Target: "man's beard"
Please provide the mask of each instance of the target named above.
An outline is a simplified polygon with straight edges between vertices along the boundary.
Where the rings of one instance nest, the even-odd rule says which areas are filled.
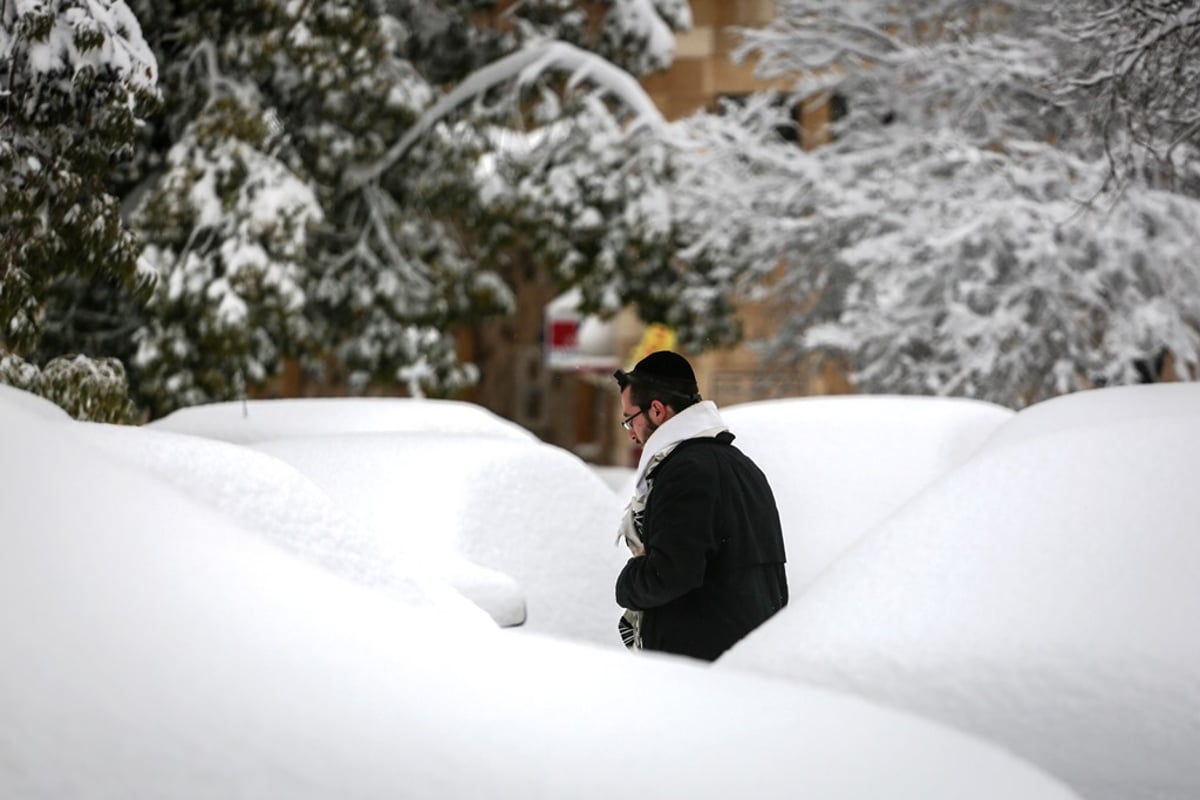
[[[646,433],[645,437],[639,441],[639,445],[644,447],[646,442],[650,437],[658,428],[659,426],[647,418],[645,421],[645,427]]]

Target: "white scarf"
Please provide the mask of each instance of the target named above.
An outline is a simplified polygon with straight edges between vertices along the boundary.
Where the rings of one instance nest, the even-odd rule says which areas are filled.
[[[636,474],[637,478],[633,496],[627,506],[619,528],[618,543],[623,539],[636,556],[644,553],[638,524],[652,487],[652,482],[648,477],[655,467],[683,441],[698,438],[712,438],[728,430],[713,401],[703,401],[687,408],[671,417],[653,432],[643,446]]]
[[[619,527],[617,543],[623,540],[635,556],[645,555],[641,534],[641,519],[654,482],[648,477],[657,465],[663,460],[682,442],[691,439],[712,438],[728,430],[713,401],[701,401],[674,415],[655,430],[644,444],[636,474],[637,478],[633,496],[626,508]],[[641,649],[640,632],[641,613],[627,610],[624,615],[633,630],[633,649]]]

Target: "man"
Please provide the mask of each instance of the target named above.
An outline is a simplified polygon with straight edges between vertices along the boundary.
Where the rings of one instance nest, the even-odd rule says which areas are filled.
[[[788,603],[784,545],[777,507],[770,486],[760,469],[736,447],[713,402],[701,400],[693,370],[683,355],[661,350],[644,357],[630,373],[619,369],[614,375],[621,390],[624,424],[634,442],[642,446],[635,492],[620,529],[633,554],[616,580],[616,601],[627,611],[620,624],[627,646],[713,660]]]

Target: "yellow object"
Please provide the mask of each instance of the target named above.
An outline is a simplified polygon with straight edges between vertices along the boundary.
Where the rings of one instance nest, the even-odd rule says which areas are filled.
[[[659,323],[653,323],[646,327],[640,340],[631,351],[629,362],[630,369],[643,358],[653,352],[667,350],[675,350],[677,339],[674,329]]]

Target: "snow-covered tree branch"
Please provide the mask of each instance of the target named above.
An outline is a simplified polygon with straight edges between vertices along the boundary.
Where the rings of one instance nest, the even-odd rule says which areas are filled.
[[[66,175],[45,157],[59,151],[96,155],[108,185],[55,183],[62,213],[86,225],[44,225],[47,194],[6,193],[4,203],[25,202],[0,222],[7,258],[2,297],[7,347],[20,340],[30,360],[43,365],[65,351],[113,355],[124,361],[137,401],[157,415],[183,404],[235,397],[278,374],[286,358],[314,371],[330,366],[353,388],[374,381],[400,382],[416,392],[451,392],[475,379],[474,366],[458,361],[455,329],[513,309],[513,291],[505,276],[514,257],[545,267],[564,283],[588,283],[591,301],[610,309],[640,290],[637,281],[623,283],[611,265],[640,256],[647,268],[677,275],[676,241],[642,219],[642,204],[659,195],[663,161],[631,122],[637,115],[661,125],[634,76],[670,63],[674,32],[691,23],[684,0],[629,0],[599,5],[567,0],[525,0],[485,25],[475,0],[331,0],[319,3],[258,0],[229,4],[105,0],[5,3],[2,35],[8,126],[25,123],[28,136],[2,139],[6,186],[29,187],[30,177]],[[566,136],[532,158],[514,156],[491,132],[500,127],[552,130],[615,124],[600,153]],[[604,215],[604,235],[581,248],[564,209],[582,201]],[[69,250],[106,266],[64,280],[59,260]],[[70,115],[49,116],[37,86],[57,80]],[[560,191],[545,203],[544,180],[558,181],[566,170],[579,174],[578,199]],[[152,99],[157,86],[164,107],[135,134],[133,104]],[[85,229],[112,233],[112,246],[77,246],[61,233]],[[70,106],[93,73],[114,90],[96,93],[89,108]],[[123,284],[140,262],[145,287],[156,284],[148,307]],[[684,295],[660,292],[645,308],[676,316]],[[82,121],[90,109],[112,100],[111,131]],[[16,121],[10,110],[19,106],[40,117]],[[113,171],[108,160],[114,152],[133,156]],[[36,276],[55,276],[48,288]]]
[[[723,199],[705,219],[710,239],[737,242],[728,255],[782,268],[768,296],[785,322],[764,350],[784,365],[815,351],[849,358],[859,387],[871,391],[966,395],[1018,406],[1077,388],[1147,379],[1147,367],[1169,351],[1179,376],[1200,376],[1200,264],[1192,252],[1200,230],[1200,204],[1179,180],[1170,185],[1148,169],[1126,170],[1117,192],[1105,152],[1126,141],[1160,154],[1175,153],[1175,175],[1187,174],[1195,79],[1168,91],[1167,85],[1200,66],[1200,49],[1177,48],[1193,18],[1190,4],[1137,2],[919,2],[903,5],[868,0],[780,2],[778,20],[764,32],[747,32],[744,54],[759,54],[765,75],[797,75],[797,95],[838,95],[847,113],[831,123],[832,142],[808,154],[760,144],[743,148],[739,174],[726,179]],[[766,131],[779,120],[746,120],[743,127]]]
[[[631,124],[635,130],[645,123],[660,128],[663,122],[660,112],[632,75],[593,53],[562,41],[537,41],[474,72],[427,110],[382,157],[373,163],[347,172],[348,183],[353,188],[378,177],[398,162],[422,136],[426,136],[432,127],[464,104],[477,100],[498,86],[512,85],[518,90],[554,71],[567,71],[572,84],[586,80],[600,87],[600,91],[612,95],[636,116]]]
[[[1071,78],[1071,87],[1091,100],[1092,118],[1103,135],[1118,177],[1135,171],[1140,178],[1166,184],[1200,198],[1200,167],[1196,166],[1200,145],[1200,33],[1200,6],[1179,0],[1077,0],[1066,7],[1074,12],[1065,24],[1070,33],[1089,46],[1092,56]]]

